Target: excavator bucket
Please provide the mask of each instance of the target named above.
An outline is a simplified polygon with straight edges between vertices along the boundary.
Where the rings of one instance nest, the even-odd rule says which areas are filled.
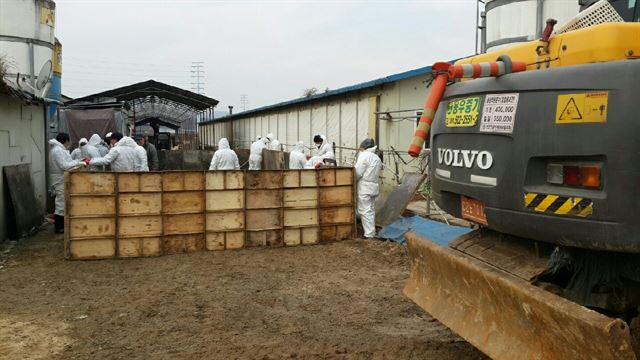
[[[496,239],[487,239],[492,243],[484,247],[473,239],[474,234],[464,236],[466,241],[457,241],[458,249],[439,245],[410,231],[406,236],[411,263],[411,273],[404,289],[406,295],[435,318],[492,358],[497,359],[636,359],[632,344],[629,326],[623,320],[608,317],[533,285],[526,279],[532,275],[534,267],[513,248],[505,252],[511,255],[498,258],[511,259],[511,263],[505,265],[525,271],[518,272],[504,271],[499,267],[468,253],[490,253],[498,247]],[[466,246],[470,251],[460,251]]]

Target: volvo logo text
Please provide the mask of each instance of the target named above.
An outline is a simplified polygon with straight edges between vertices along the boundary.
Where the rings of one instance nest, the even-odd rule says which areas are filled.
[[[460,150],[456,149],[438,148],[438,163],[449,166],[471,168],[475,165],[482,170],[486,170],[492,167],[493,162],[493,158],[491,153],[487,151],[469,150]]]

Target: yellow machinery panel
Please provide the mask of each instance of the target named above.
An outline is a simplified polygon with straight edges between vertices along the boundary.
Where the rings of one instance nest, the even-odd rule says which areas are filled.
[[[459,60],[455,65],[494,61],[501,55],[509,55],[513,60],[526,61],[528,70],[544,69],[552,67],[569,66],[588,63],[640,58],[640,23],[607,23],[552,36],[548,43],[538,40],[532,41],[507,48]]]

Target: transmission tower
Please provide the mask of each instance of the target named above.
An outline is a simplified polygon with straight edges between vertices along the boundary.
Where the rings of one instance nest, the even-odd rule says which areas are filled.
[[[191,80],[192,78],[191,86],[191,90],[198,94],[204,94],[204,78],[205,80],[204,72],[205,74],[204,67],[204,62],[200,61],[196,62],[191,62]]]
[[[240,104],[242,108],[242,111],[246,111],[247,108],[249,104],[248,94],[241,94],[240,97]]]

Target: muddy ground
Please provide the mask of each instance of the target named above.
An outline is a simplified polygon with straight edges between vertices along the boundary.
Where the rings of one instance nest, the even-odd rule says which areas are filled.
[[[51,234],[50,228],[36,236],[16,244],[0,243],[0,358],[13,359],[235,359],[278,359],[282,358],[331,359],[482,359],[482,354],[432,318],[401,294],[408,271],[408,261],[404,247],[387,242],[354,240],[326,245],[287,248],[195,253],[143,259],[88,261],[64,261],[62,238]]]

